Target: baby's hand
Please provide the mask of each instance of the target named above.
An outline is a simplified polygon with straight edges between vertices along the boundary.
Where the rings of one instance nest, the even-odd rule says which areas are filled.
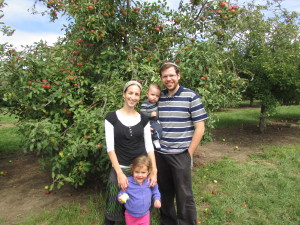
[[[159,200],[155,200],[154,203],[154,207],[157,208],[161,208],[161,201]]]
[[[152,111],[154,112],[151,112],[150,116],[152,117],[156,117],[157,116],[157,112],[156,111]]]
[[[118,201],[123,204],[125,204],[128,199],[129,201],[129,195],[126,193],[122,193],[124,194],[119,194],[118,197]]]

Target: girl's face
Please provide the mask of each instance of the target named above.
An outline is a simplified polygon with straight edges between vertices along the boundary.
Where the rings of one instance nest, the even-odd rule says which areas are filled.
[[[136,182],[140,184],[142,184],[147,177],[149,173],[148,168],[145,166],[138,166],[140,167],[135,167],[133,170],[133,177]]]
[[[140,99],[140,92],[141,92],[140,88],[136,85],[130,85],[123,94],[123,97],[125,101],[125,104],[130,107],[134,108],[139,101]]]

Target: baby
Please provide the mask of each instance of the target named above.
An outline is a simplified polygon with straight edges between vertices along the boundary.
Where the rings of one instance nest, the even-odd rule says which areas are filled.
[[[141,105],[140,110],[141,113],[147,116],[150,120],[150,124],[153,129],[153,133],[152,137],[153,143],[156,149],[160,149],[161,147],[159,141],[161,138],[162,132],[162,128],[160,122],[159,124],[158,115],[158,107],[157,103],[159,99],[161,90],[159,86],[156,84],[151,84],[148,89],[147,94],[146,92],[147,99],[145,99]]]

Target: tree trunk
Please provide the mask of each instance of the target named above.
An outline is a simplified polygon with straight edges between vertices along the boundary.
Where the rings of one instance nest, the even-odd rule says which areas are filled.
[[[266,113],[266,107],[265,105],[261,105],[261,111],[260,115],[259,128],[261,133],[265,133],[267,127],[266,124],[266,116],[265,111]]]
[[[253,97],[250,97],[250,107],[253,107],[254,99]]]

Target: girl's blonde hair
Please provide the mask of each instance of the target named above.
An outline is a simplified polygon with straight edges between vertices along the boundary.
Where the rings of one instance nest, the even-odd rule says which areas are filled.
[[[141,167],[146,166],[148,170],[149,174],[150,173],[152,169],[152,165],[151,160],[148,156],[144,155],[140,156],[134,159],[131,166],[131,170],[132,174],[133,172],[137,167]]]

